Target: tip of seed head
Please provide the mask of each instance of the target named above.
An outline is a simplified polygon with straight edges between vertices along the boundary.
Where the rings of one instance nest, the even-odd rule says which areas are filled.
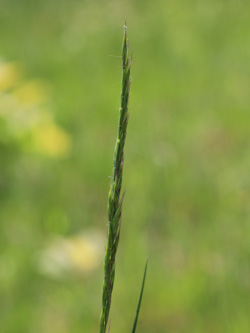
[[[126,18],[125,16],[125,22],[124,27],[125,33],[127,29]]]

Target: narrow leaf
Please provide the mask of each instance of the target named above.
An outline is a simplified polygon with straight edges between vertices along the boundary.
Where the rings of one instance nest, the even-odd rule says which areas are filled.
[[[141,289],[140,295],[138,303],[135,317],[133,326],[132,331],[132,333],[135,333],[138,319],[139,314],[140,310],[141,303],[143,295],[144,288],[146,277],[148,261],[147,259],[145,266],[143,279]]]

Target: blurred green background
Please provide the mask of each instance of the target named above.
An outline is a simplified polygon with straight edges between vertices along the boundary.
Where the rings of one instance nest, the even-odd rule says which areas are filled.
[[[1,333],[31,333],[97,332],[100,312],[104,254],[107,225],[107,199],[117,127],[121,76],[121,52],[124,18],[127,17],[128,35],[133,54],[130,117],[125,156],[124,179],[125,198],[120,246],[117,259],[117,271],[111,313],[111,332],[130,332],[138,298],[145,260],[149,257],[148,273],[137,333],[164,332],[218,332],[250,333],[250,247],[249,243],[250,225],[250,116],[249,112],[250,102],[250,2],[242,0],[114,1],[88,0],[0,0],[0,239],[0,311]]]

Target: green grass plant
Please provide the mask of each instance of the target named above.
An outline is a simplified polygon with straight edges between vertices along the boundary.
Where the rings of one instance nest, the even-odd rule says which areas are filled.
[[[123,172],[124,153],[124,149],[129,115],[128,110],[128,106],[130,86],[130,72],[132,59],[132,55],[129,57],[129,51],[127,33],[127,27],[125,21],[124,32],[124,36],[122,52],[122,62],[123,68],[122,81],[121,104],[119,115],[119,120],[118,135],[114,153],[113,170],[108,200],[108,216],[109,220],[108,227],[108,239],[106,249],[104,264],[104,279],[103,290],[102,309],[100,321],[100,333],[105,333],[106,331],[110,309],[115,276],[115,265],[116,255],[119,243],[122,209],[124,194],[121,197],[121,192]],[[135,333],[142,299],[146,277],[148,260],[145,266],[141,289],[135,317],[132,330],[132,333]]]
[[[119,115],[119,120],[118,135],[114,152],[113,169],[109,194],[108,199],[108,217],[109,221],[108,226],[108,237],[104,262],[104,278],[102,302],[102,309],[100,321],[100,333],[105,333],[107,326],[111,304],[112,292],[114,284],[115,274],[115,267],[116,255],[119,242],[122,210],[122,206],[124,195],[121,195],[121,192],[123,173],[124,149],[129,115],[128,111],[128,107],[130,84],[130,72],[132,56],[129,57],[128,48],[128,41],[126,29],[126,25],[125,23],[124,37],[122,53],[122,62],[123,68],[122,81],[121,104]]]

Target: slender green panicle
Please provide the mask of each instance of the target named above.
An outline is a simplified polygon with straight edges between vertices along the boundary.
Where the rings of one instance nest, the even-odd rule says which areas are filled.
[[[146,277],[148,261],[147,259],[145,266],[143,279],[142,283],[141,290],[138,303],[135,317],[132,330],[132,333],[135,333],[136,332],[136,328],[139,314],[140,310],[141,303],[143,295],[144,288]]]
[[[130,77],[131,59],[133,58],[128,56],[128,42],[126,29],[127,29],[125,22],[124,41],[123,40],[122,58],[123,70],[122,81],[121,104],[119,112],[119,119],[118,136],[114,152],[113,169],[109,194],[108,199],[108,217],[109,221],[108,226],[108,237],[104,262],[104,279],[102,301],[102,309],[100,321],[100,333],[105,333],[106,331],[110,308],[115,275],[115,262],[117,250],[119,242],[122,208],[122,204],[124,195],[121,196],[121,191],[123,171],[124,149],[128,120],[128,106],[130,83]]]

